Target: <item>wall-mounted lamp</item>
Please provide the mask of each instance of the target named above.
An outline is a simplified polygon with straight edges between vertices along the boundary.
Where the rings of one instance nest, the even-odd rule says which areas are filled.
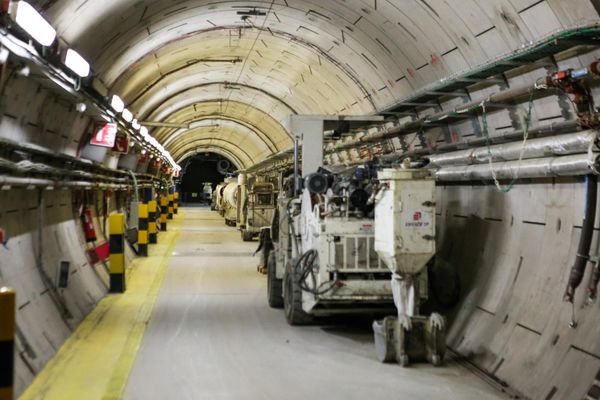
[[[119,96],[115,95],[113,95],[111,99],[111,107],[115,112],[120,113],[125,109],[125,105],[123,101]]]
[[[127,109],[124,109],[122,112],[122,116],[124,120],[128,122],[132,122],[133,118],[133,116],[132,112]]]
[[[88,62],[78,53],[72,49],[68,49],[65,56],[64,61],[65,66],[74,72],[82,78],[88,77],[90,73],[90,66]]]
[[[20,0],[12,3],[10,8],[9,13],[16,23],[40,44],[44,46],[49,46],[56,40],[56,31],[28,2]]]

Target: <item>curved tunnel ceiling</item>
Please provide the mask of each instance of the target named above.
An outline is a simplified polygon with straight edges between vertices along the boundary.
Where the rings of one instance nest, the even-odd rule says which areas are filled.
[[[240,164],[248,166],[281,149],[291,146],[291,139],[281,124],[289,114],[367,114],[383,110],[419,88],[457,72],[476,66],[555,30],[593,19],[596,13],[591,2],[576,0],[577,8],[565,1],[549,0],[529,13],[536,0],[445,1],[439,0],[290,0],[236,1],[190,0],[186,1],[90,0],[39,0],[36,4],[43,8],[61,36],[88,59],[96,72],[113,92],[122,96],[132,111],[145,120],[193,124],[203,120],[219,121],[216,129],[195,128],[184,130],[157,128],[151,132],[178,160],[196,151],[219,151]],[[257,13],[243,18],[238,12]],[[542,25],[539,13],[545,13]]]

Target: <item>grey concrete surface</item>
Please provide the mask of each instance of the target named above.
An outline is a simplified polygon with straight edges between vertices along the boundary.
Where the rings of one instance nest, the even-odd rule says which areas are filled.
[[[256,272],[257,259],[251,256],[258,243],[242,243],[238,230],[224,226],[224,221],[215,213],[205,209],[187,209],[184,227],[172,257],[150,322],[129,379],[124,399],[364,399],[500,399],[504,397],[466,370],[450,362],[443,368],[420,365],[405,369],[398,366],[381,364],[375,359],[369,321],[353,324],[348,320],[303,327],[288,327],[281,310],[270,309],[266,302],[266,277]]]

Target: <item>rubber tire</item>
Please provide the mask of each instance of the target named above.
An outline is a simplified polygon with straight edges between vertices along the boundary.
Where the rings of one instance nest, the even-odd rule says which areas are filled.
[[[276,251],[271,251],[268,258],[267,265],[267,297],[268,303],[271,308],[283,308],[284,304],[282,286],[283,288],[283,280],[276,277]]]
[[[296,262],[293,260],[287,263],[283,281],[286,289],[283,297],[284,303],[284,313],[288,324],[295,326],[309,324],[313,321],[313,317],[302,310],[302,290],[299,284],[299,271],[294,270],[292,266]]]
[[[243,241],[246,242],[252,241],[253,237],[254,237],[253,233],[244,229],[242,229],[241,232],[241,236]]]

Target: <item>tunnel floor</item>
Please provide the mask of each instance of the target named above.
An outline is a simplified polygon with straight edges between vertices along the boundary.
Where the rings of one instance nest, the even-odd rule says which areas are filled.
[[[256,272],[257,258],[251,256],[258,244],[242,242],[238,230],[225,226],[223,219],[208,209],[184,208],[152,249],[148,259],[134,261],[126,294],[107,296],[81,325],[20,399],[366,399],[502,399],[506,398],[467,370],[451,361],[439,369],[425,364],[405,368],[392,364],[381,364],[375,358],[369,321],[353,318],[322,321],[314,326],[292,327],[287,324],[281,310],[270,309],[266,302],[266,277]]]

